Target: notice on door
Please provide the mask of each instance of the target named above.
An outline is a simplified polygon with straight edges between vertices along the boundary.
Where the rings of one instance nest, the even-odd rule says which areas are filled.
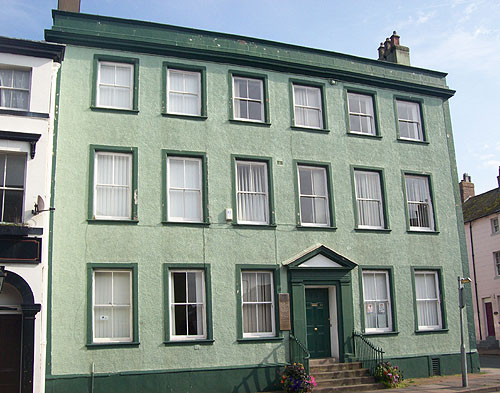
[[[290,307],[290,303],[289,294],[287,293],[280,293],[279,296],[279,312],[280,330],[291,330]]]

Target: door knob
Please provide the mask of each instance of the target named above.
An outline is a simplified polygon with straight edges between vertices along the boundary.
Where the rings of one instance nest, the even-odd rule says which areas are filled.
[[[315,326],[314,331],[317,331],[319,329],[316,327]]]

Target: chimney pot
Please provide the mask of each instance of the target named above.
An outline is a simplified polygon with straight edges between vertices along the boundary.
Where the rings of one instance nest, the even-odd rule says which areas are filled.
[[[58,10],[63,11],[80,13],[80,6],[81,0],[58,0]]]
[[[391,37],[390,36],[391,44],[394,46],[399,46],[400,44],[400,37],[395,30],[393,33]]]
[[[390,38],[386,38],[385,42],[383,44],[383,48],[381,45],[378,49],[379,56],[378,60],[386,61],[394,63],[401,64],[409,66],[410,64],[409,48],[404,46],[400,45],[400,37],[395,30]],[[382,48],[384,53],[382,55]]]

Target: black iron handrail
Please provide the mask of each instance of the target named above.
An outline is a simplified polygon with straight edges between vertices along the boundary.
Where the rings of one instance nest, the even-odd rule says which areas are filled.
[[[362,363],[363,367],[368,369],[372,376],[377,365],[381,362],[383,362],[383,358],[384,352],[382,348],[376,346],[372,343],[364,336],[360,332],[354,331],[353,334],[353,340],[355,357]]]
[[[292,363],[297,362],[303,364],[304,367],[307,373],[309,373],[309,361],[311,354],[302,342],[296,338],[293,334],[290,334],[290,358]]]

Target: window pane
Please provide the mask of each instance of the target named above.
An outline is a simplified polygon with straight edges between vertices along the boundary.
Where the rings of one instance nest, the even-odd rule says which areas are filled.
[[[130,337],[130,307],[113,307],[113,338],[126,338]]]
[[[174,317],[175,331],[175,335],[187,335],[187,321],[186,317],[187,313],[187,306],[185,305],[175,305],[174,308]]]
[[[114,90],[114,106],[121,108],[131,108],[131,90],[127,88],[123,88],[115,87]]]
[[[307,197],[302,197],[300,198],[301,218],[301,222],[304,223],[314,223],[314,217],[313,212],[314,208],[313,203],[313,198]]]
[[[193,94],[198,94],[199,92],[199,74],[191,74],[185,73],[184,76],[185,88],[185,92]]]
[[[243,308],[242,312],[243,316],[243,332],[248,333],[257,332],[257,304],[243,304]]]
[[[12,87],[13,85],[13,70],[1,69],[0,70],[0,86]]]
[[[12,91],[11,94],[11,107],[14,108],[19,109],[23,109],[27,110],[28,106],[29,92],[25,91]]]
[[[325,174],[326,170],[322,168],[315,168],[312,172],[313,177],[314,189],[314,194],[317,195],[323,196],[327,196],[326,183]]]
[[[322,122],[321,113],[319,110],[313,109],[306,109],[306,118],[307,118],[305,126],[316,127],[318,128],[322,126]]]
[[[129,67],[116,66],[116,84],[120,86],[124,86],[129,87],[131,86],[131,75],[132,69]]]
[[[191,303],[195,303],[197,302],[197,298],[196,289],[197,289],[196,284],[197,279],[196,278],[196,273],[192,272],[188,272],[187,275],[188,294],[188,298],[187,301]]]
[[[271,275],[268,273],[257,273],[258,289],[258,301],[271,301]]]
[[[376,295],[375,278],[375,274],[371,273],[363,273],[363,292],[365,300],[376,300]]]
[[[123,155],[116,155],[114,158],[114,165],[115,169],[114,178],[114,184],[117,185],[129,186],[130,184],[131,157]]]
[[[95,307],[94,312],[94,338],[112,338],[113,323],[112,312],[112,307]]]
[[[324,198],[315,198],[314,200],[315,212],[315,223],[320,224],[327,224],[328,222],[328,211],[327,200]]]
[[[308,168],[299,167],[299,177],[300,189],[300,193],[306,195],[312,195],[313,193],[312,186],[313,188],[312,177],[312,169]]]
[[[100,86],[99,89],[99,101],[98,105],[103,106],[111,106],[113,105],[114,93],[114,88],[107,86]]]
[[[0,187],[4,186],[5,165],[5,162],[8,156],[0,154]]]
[[[187,293],[186,288],[186,273],[182,272],[174,272],[176,273],[172,273],[173,279],[173,286],[174,302],[177,303],[185,303],[187,299],[186,297]]]
[[[376,287],[377,295],[377,300],[383,300],[388,299],[387,289],[386,284],[386,278],[385,274],[375,274]]]
[[[255,102],[249,101],[248,104],[248,118],[254,120],[263,120],[262,115],[262,103]]]
[[[261,101],[262,99],[262,82],[257,80],[253,80],[249,79],[248,82],[248,98],[252,99],[253,100],[257,100]]]
[[[23,205],[23,191],[5,190],[4,206],[3,222],[19,223],[22,221]]]
[[[113,303],[116,305],[130,305],[130,273],[126,272],[114,272],[113,275]]]
[[[309,87],[307,90],[307,96],[308,106],[310,106],[316,108],[321,108],[321,103],[320,90],[319,88],[315,88]]]
[[[184,193],[185,199],[185,213],[184,215],[187,220],[196,221],[201,221],[201,196],[200,192],[196,191],[187,191]]]
[[[200,162],[199,160],[193,161],[195,160],[186,160],[185,163],[186,180],[185,183],[187,188],[200,189]]]
[[[200,115],[201,113],[201,109],[199,104],[199,100],[198,96],[185,95],[184,98],[183,105],[184,103],[184,108],[183,113],[191,115]]]
[[[303,106],[307,105],[307,92],[305,87],[299,86],[295,86],[294,84],[294,95],[295,105]]]
[[[236,100],[235,105],[236,112],[234,117],[246,119],[249,118],[248,111],[248,105],[247,101]]]
[[[271,332],[272,330],[271,304],[258,304],[257,307],[258,317],[258,321],[257,332]]]
[[[95,299],[94,301],[96,305],[103,305],[107,304],[112,305],[112,272],[94,272],[95,295]]]
[[[244,303],[245,302],[250,301],[254,302],[257,301],[257,289],[256,274],[252,273],[242,273],[243,298]]]
[[[100,82],[106,84],[114,84],[115,82],[115,67],[111,65],[109,65],[101,64],[100,69]]]
[[[24,184],[24,180],[25,160],[26,162],[25,156],[21,155],[12,155],[8,154],[7,157],[7,162],[6,169],[7,171],[5,185],[7,187],[19,188],[23,188]]]
[[[248,98],[248,92],[247,81],[246,79],[234,78],[235,92],[235,96],[241,98]]]
[[[97,180],[98,184],[113,184],[113,155],[108,154],[97,153]]]
[[[169,163],[170,185],[171,187],[180,188],[184,188],[184,160],[178,159],[169,158]]]
[[[168,108],[169,112],[176,113],[183,113],[184,107],[184,95],[179,93],[174,93],[170,92],[169,94],[168,103]]]
[[[349,116],[350,122],[350,129],[351,131],[360,132],[362,131],[361,124],[360,116],[356,115],[351,115]]]
[[[190,305],[187,307],[188,317],[188,335],[199,335],[203,334],[202,323],[202,307],[197,305]]]

